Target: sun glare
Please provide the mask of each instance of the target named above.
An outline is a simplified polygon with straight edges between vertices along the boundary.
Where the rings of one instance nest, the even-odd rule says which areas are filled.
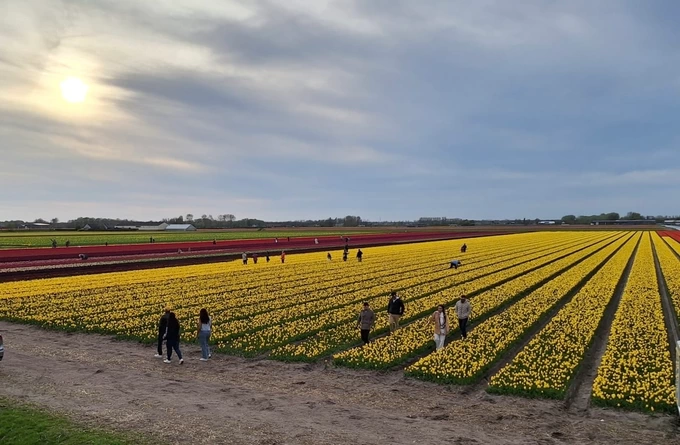
[[[61,88],[62,95],[65,100],[71,103],[80,103],[84,101],[86,97],[89,87],[78,78],[74,77],[68,77],[60,84]]]

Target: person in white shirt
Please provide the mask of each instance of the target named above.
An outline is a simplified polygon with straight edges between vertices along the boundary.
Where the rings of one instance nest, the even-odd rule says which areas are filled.
[[[461,332],[462,337],[464,340],[467,336],[467,326],[468,320],[471,314],[471,304],[467,299],[465,295],[462,295],[459,301],[456,303],[455,308],[457,315]]]
[[[436,311],[432,314],[432,319],[434,326],[434,338],[436,350],[441,350],[444,346],[445,340],[448,333],[450,329],[449,328],[448,318],[445,309],[443,305],[439,305]]]

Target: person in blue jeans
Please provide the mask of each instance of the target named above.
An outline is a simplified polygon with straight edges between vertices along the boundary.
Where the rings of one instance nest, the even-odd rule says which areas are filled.
[[[184,364],[181,351],[179,347],[181,326],[174,312],[169,312],[168,321],[165,335],[167,351],[167,357],[163,362],[167,364],[171,363],[172,351],[174,350],[178,356],[180,365]]]
[[[211,333],[211,320],[207,310],[204,308],[200,310],[198,325],[198,337],[199,343],[201,347],[202,357],[199,359],[202,361],[206,361],[211,357],[211,353],[209,347],[209,341]]]

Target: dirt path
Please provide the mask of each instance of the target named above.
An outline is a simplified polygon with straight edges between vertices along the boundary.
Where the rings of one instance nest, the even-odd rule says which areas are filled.
[[[98,335],[49,332],[34,327],[0,322],[0,331],[5,338],[6,356],[0,364],[0,395],[35,403],[85,421],[122,430],[136,430],[162,439],[167,443],[291,444],[439,444],[541,444],[612,443],[639,444],[680,443],[680,434],[675,418],[668,416],[650,416],[593,409],[584,414],[568,413],[561,402],[531,400],[491,395],[478,391],[464,396],[464,388],[440,386],[404,378],[401,371],[383,373],[342,370],[319,365],[289,364],[263,360],[257,361],[220,356],[207,363],[198,362],[198,349],[192,345],[184,347],[186,363],[166,365],[153,357],[154,348]]]

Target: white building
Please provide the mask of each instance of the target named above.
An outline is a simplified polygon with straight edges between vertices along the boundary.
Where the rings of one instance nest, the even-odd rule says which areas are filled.
[[[195,231],[197,230],[193,225],[189,224],[170,224],[165,227],[165,231]]]
[[[157,226],[140,226],[139,229],[141,231],[163,231],[167,229],[168,225],[167,223],[163,223]]]

